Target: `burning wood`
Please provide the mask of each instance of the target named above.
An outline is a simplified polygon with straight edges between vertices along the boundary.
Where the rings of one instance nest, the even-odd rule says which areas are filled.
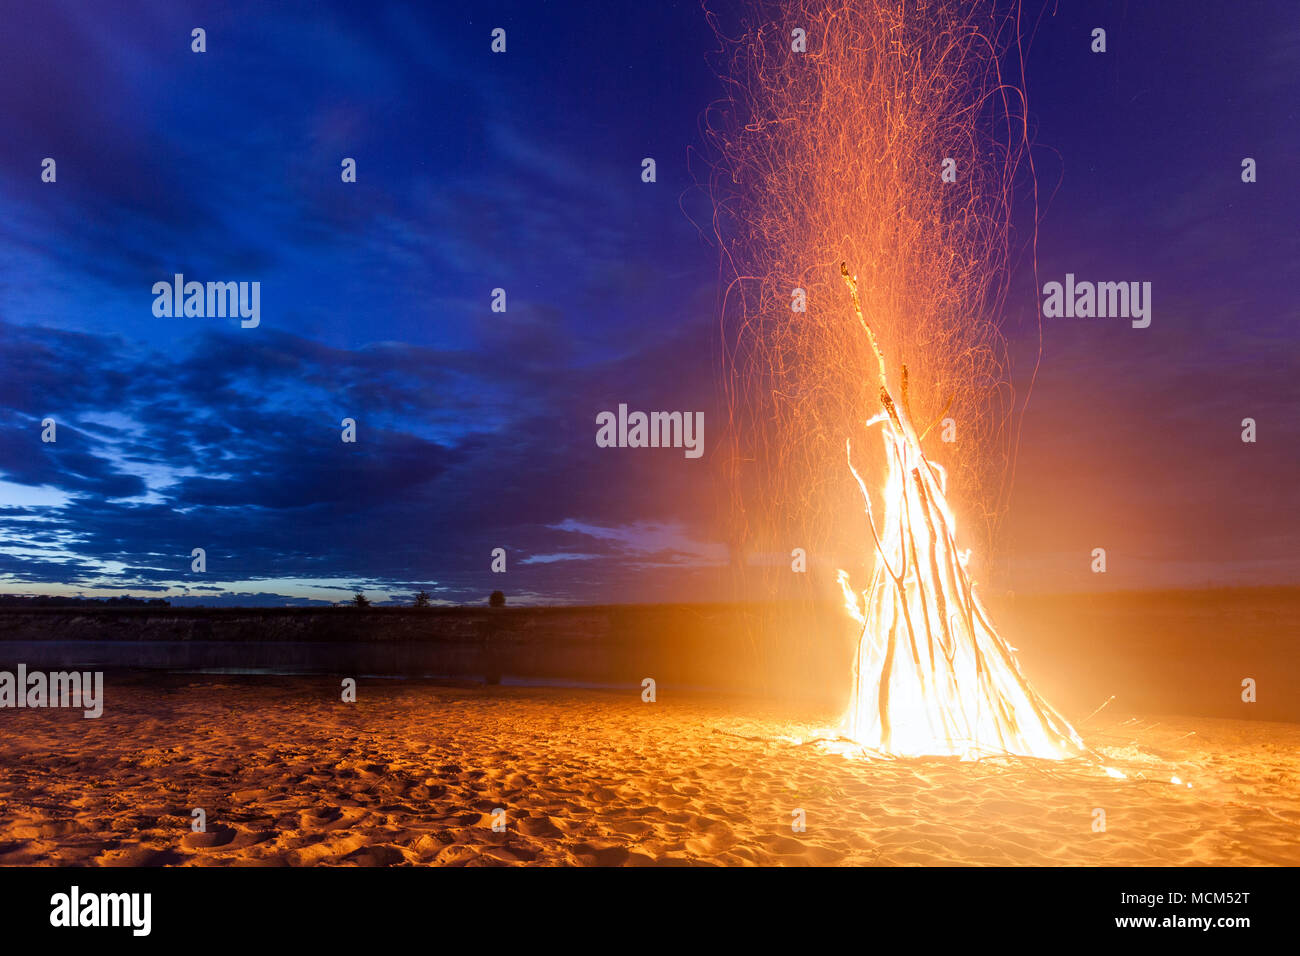
[[[876,550],[877,563],[869,588],[860,595],[851,589],[846,572],[838,572],[848,610],[862,626],[855,662],[851,703],[845,721],[845,735],[873,750],[896,755],[953,755],[972,759],[998,753],[1059,759],[1084,753],[1084,744],[1069,723],[1032,689],[1019,669],[1011,647],[1000,637],[976,595],[966,567],[970,552],[959,552],[955,539],[955,520],[946,500],[946,472],[926,458],[905,402],[901,408],[891,398],[883,355],[861,309],[856,280],[844,264],[840,271],[851,293],[856,317],[877,357],[881,411],[866,424],[881,427],[887,464],[882,530],[877,529],[867,488],[854,466],[849,444],[849,467],[861,491]],[[902,368],[902,395],[906,397],[906,367]]]
[[[843,519],[864,503],[874,541],[871,583],[862,593],[812,574],[761,589],[840,589],[860,626],[845,733],[863,747],[893,755],[955,755],[972,758],[997,753],[1061,759],[1085,750],[1075,730],[1031,688],[974,592],[969,551],[958,552],[952,499],[985,519],[964,532],[987,555],[1014,476],[1014,401],[999,327],[1012,249],[1012,188],[1025,162],[1033,176],[1018,6],[983,0],[777,0],[755,5],[735,41],[719,32],[729,59],[728,96],[714,116],[721,175],[714,177],[716,229],[732,279],[724,302],[734,474],[737,540],[756,551],[775,552],[798,545],[842,568],[863,557],[861,526]],[[943,465],[929,459],[922,442],[952,408],[962,423],[963,442],[943,444]],[[849,479],[840,454],[865,419],[880,432],[884,454],[850,448]],[[844,314],[840,277],[848,284],[855,316]],[[836,635],[824,628],[820,653],[828,653]],[[891,384],[885,356],[903,373]]]

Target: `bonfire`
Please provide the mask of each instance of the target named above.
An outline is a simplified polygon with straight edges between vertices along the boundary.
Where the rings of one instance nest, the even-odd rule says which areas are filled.
[[[718,26],[728,93],[709,117],[720,158],[711,181],[723,268],[732,275],[723,304],[736,514],[733,535],[744,550],[776,554],[796,546],[826,559],[826,575],[771,575],[759,585],[764,594],[794,594],[811,609],[820,594],[842,595],[859,628],[844,735],[866,750],[893,756],[954,756],[971,759],[997,754],[1059,759],[1087,752],[1076,731],[1030,685],[976,594],[974,572],[986,573],[1014,477],[1018,428],[1001,323],[1013,250],[1012,195],[1019,176],[1033,188],[1035,228],[1038,210],[1021,41],[1024,32],[1017,0],[778,0],[754,3],[733,34]],[[952,502],[973,519],[962,532],[984,560],[960,548]],[[867,589],[855,592],[841,568],[863,560]],[[818,622],[819,653],[837,653],[835,627]],[[951,411],[961,440],[927,433]],[[864,420],[882,441],[855,448]],[[865,503],[869,528],[844,520]],[[852,314],[846,308],[842,280],[850,287]]]
[[[845,720],[844,735],[866,747],[889,755],[952,755],[973,759],[993,753],[1058,759],[1083,754],[1085,745],[1067,721],[1031,688],[1021,672],[1011,648],[998,633],[977,597],[966,568],[970,552],[957,549],[955,520],[946,498],[946,471],[927,459],[921,445],[929,430],[918,433],[911,420],[905,366],[901,373],[900,403],[893,400],[887,383],[884,359],[860,307],[856,279],[842,266],[857,318],[877,357],[881,412],[866,423],[868,427],[880,426],[887,466],[882,527],[877,529],[866,484],[853,466],[851,440],[847,445],[850,469],[863,496],[877,559],[870,587],[860,595],[851,590],[846,572],[838,572],[849,613],[863,626],[854,663],[852,698]]]

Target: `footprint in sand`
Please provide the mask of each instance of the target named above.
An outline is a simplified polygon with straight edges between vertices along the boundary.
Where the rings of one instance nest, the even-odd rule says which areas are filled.
[[[790,837],[782,835],[769,835],[760,836],[756,842],[760,843],[772,853],[782,856],[802,856],[808,849],[804,843]]]
[[[554,819],[545,815],[521,818],[515,825],[518,832],[528,837],[541,838],[553,838],[562,837],[566,834],[556,823]]]
[[[649,823],[633,820],[615,822],[609,825],[610,831],[615,835],[634,838],[643,836],[651,832],[653,828]]]
[[[238,832],[234,828],[217,825],[209,827],[205,832],[190,832],[180,842],[188,849],[209,849],[223,847],[233,842]]]
[[[492,860],[505,864],[514,864],[524,862],[532,862],[539,855],[536,851],[517,845],[509,846],[490,846],[483,848],[480,857],[483,861]]]
[[[94,858],[94,865],[109,867],[145,867],[174,865],[182,862],[186,859],[184,855],[172,849],[158,849],[137,845],[104,853]]]
[[[421,812],[414,807],[407,804],[398,803],[382,804],[377,809],[382,812],[387,813],[399,813],[417,816]]]
[[[71,820],[57,821],[34,819],[27,823],[15,824],[9,828],[9,835],[24,840],[54,838],[77,832],[81,829],[77,822]]]
[[[391,866],[407,862],[407,858],[401,849],[395,846],[384,844],[363,847],[345,855],[340,862],[355,864],[361,866]]]
[[[444,866],[462,866],[479,857],[479,848],[460,844],[454,844],[445,848],[435,859],[436,864]]]
[[[318,830],[332,830],[350,827],[366,815],[366,809],[355,807],[324,807],[299,812],[299,829],[307,831]]]
[[[303,866],[338,860],[356,851],[368,848],[371,843],[365,835],[351,832],[331,836],[315,835],[309,845],[292,850],[285,854],[285,859],[292,865]]]
[[[587,865],[606,866],[618,866],[627,863],[631,854],[626,847],[618,846],[596,847],[589,844],[579,844],[570,850],[578,860]]]

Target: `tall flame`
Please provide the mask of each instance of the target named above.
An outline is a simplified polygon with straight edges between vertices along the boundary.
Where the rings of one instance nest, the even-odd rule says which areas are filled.
[[[894,403],[886,381],[884,360],[859,305],[856,280],[842,267],[858,319],[878,357],[881,412],[866,423],[881,428],[887,467],[881,530],[877,529],[866,484],[852,464],[852,443],[847,445],[849,468],[861,492],[876,551],[876,567],[868,590],[855,594],[843,570],[838,576],[848,611],[862,626],[855,662],[851,702],[845,720],[844,735],[871,749],[896,756],[951,755],[972,759],[993,753],[1058,759],[1083,754],[1085,745],[1069,723],[1032,689],[1021,672],[1012,649],[997,632],[976,594],[966,566],[969,553],[956,548],[956,522],[946,497],[946,472],[927,458],[909,416],[905,379],[902,408]]]
[[[964,533],[984,551],[993,543],[1014,473],[1013,395],[1000,329],[1012,250],[1012,192],[1024,162],[1035,185],[1018,0],[751,0],[737,24],[714,17],[727,71],[727,93],[708,117],[719,160],[710,179],[726,286],[723,315],[735,514],[730,534],[737,553],[788,553],[795,546],[840,565],[862,553],[863,528],[843,518],[865,503],[876,565],[867,590],[856,593],[842,571],[839,585],[860,630],[845,733],[865,746],[888,754],[980,756],[996,752],[1058,759],[1084,750],[1077,733],[1030,687],[976,595],[964,554],[959,552],[949,494],[985,519]],[[757,593],[799,596],[830,582],[759,561]],[[950,412],[961,422],[962,442],[942,446],[945,472],[925,454],[926,425]],[[857,450],[844,470],[845,443],[869,417],[884,446]],[[824,641],[814,652],[830,653],[834,635],[810,627]],[[845,313],[841,275],[851,288],[854,315]],[[884,357],[904,374],[893,389]],[[841,264],[846,260],[861,270],[862,286]],[[873,495],[883,508],[878,520],[872,516]]]
[[[842,565],[861,552],[856,523],[843,520],[860,508],[858,493],[843,465],[844,440],[880,409],[874,369],[880,359],[845,310],[839,265],[847,259],[861,275],[860,295],[884,356],[909,368],[911,409],[918,422],[933,421],[949,409],[961,427],[961,442],[942,446],[950,495],[982,519],[963,529],[973,545],[990,554],[1007,501],[1014,395],[1006,374],[1006,348],[998,327],[1010,255],[1011,188],[1026,154],[1024,101],[999,55],[1015,42],[1016,21],[999,0],[748,0],[741,24],[718,25],[727,94],[705,117],[718,156],[709,176],[725,285],[720,358],[729,414],[724,462],[735,490],[729,535],[738,554],[788,553],[794,545]],[[792,580],[775,561],[748,566],[748,592],[802,597],[801,586],[825,587],[820,575]],[[873,443],[859,467],[874,491],[885,476]],[[799,26],[807,35],[807,52],[791,51],[791,30]],[[954,177],[943,175],[945,156],[958,165]]]

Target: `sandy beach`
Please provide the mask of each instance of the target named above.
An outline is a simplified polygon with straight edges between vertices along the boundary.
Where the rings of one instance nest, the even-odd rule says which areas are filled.
[[[104,717],[89,721],[73,710],[8,710],[0,713],[0,865],[692,865],[1300,865],[1300,724],[1101,713],[1082,726],[1084,737],[1124,779],[1109,777],[1097,765],[995,760],[974,764],[945,760],[867,761],[803,741],[833,726],[835,714],[715,695],[661,693],[656,703],[642,703],[638,687],[624,691],[442,685],[424,681],[361,680],[356,704],[341,703],[338,681],[324,677],[108,675]],[[206,833],[192,832],[193,809],[206,813]],[[505,809],[505,832],[493,831],[494,810]],[[804,810],[806,831],[791,830],[796,809]]]

